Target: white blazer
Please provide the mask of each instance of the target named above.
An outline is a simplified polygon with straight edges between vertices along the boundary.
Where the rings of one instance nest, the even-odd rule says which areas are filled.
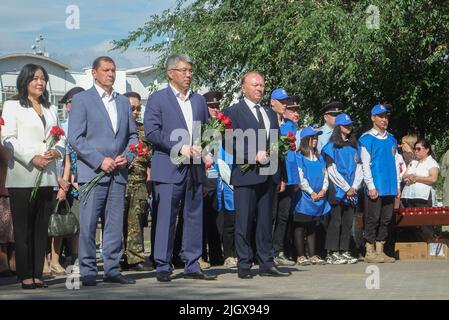
[[[48,149],[49,135],[52,127],[59,125],[57,110],[56,106],[52,105],[48,108],[42,108],[46,123],[45,130],[41,119],[32,107],[25,107],[21,106],[18,100],[11,100],[4,103],[2,115],[5,123],[2,129],[1,135],[2,145],[12,151],[13,157],[9,160],[6,180],[5,184],[7,188],[33,188],[37,177],[39,170],[32,165],[31,161],[35,155],[42,155]],[[42,181],[40,186],[58,186],[56,171],[56,162],[52,161],[44,171]],[[65,154],[65,136],[64,135],[54,147],[62,156]]]

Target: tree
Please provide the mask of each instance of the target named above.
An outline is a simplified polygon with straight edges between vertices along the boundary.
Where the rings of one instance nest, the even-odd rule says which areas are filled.
[[[197,0],[190,4],[180,0],[174,9],[152,16],[144,26],[130,33],[127,38],[115,42],[115,48],[124,50],[137,41],[143,49],[161,53],[160,67],[171,52],[185,52],[194,59],[196,84],[222,88],[228,98],[239,90],[239,80],[246,70],[260,70],[266,77],[267,92],[279,86],[284,86],[288,91],[301,97],[304,108],[314,122],[320,122],[319,108],[325,103],[334,99],[342,101],[362,132],[370,127],[369,111],[377,102],[387,102],[394,106],[390,128],[398,138],[410,132],[416,132],[430,139],[439,157],[449,145],[449,114],[448,110],[449,92],[448,46],[449,42],[449,1],[413,0],[306,0],[302,1],[288,0]],[[155,37],[170,36],[170,42],[152,42]]]

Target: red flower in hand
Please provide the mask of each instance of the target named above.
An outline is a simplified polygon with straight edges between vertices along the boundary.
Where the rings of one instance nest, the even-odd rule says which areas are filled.
[[[57,126],[53,126],[51,130],[50,131],[50,136],[53,136],[54,141],[57,142],[60,140],[60,137],[65,135],[65,133],[62,128],[61,128]]]
[[[2,117],[0,117],[0,126],[3,125],[4,125],[4,121]]]
[[[220,121],[224,119],[225,117],[225,115],[223,113],[219,112],[218,111],[217,118],[219,121]]]
[[[222,122],[226,129],[231,129],[232,127],[232,120],[228,117],[225,116]]]

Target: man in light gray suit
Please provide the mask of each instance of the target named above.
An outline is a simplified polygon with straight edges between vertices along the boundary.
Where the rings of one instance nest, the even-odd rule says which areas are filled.
[[[109,57],[103,56],[96,59],[93,63],[92,72],[95,82],[92,88],[74,96],[72,102],[72,111],[69,119],[68,136],[68,141],[77,153],[77,161],[78,183],[82,185],[88,182],[102,171],[106,173],[105,177],[95,186],[85,204],[85,196],[81,192],[79,205],[80,211],[80,226],[79,249],[80,270],[83,285],[92,286],[96,285],[96,277],[98,270],[96,264],[96,250],[95,239],[97,222],[100,215],[104,215],[105,220],[103,240],[104,281],[125,284],[131,284],[136,282],[120,274],[119,269],[119,261],[122,254],[122,237],[125,189],[127,181],[127,166],[133,157],[125,157],[124,153],[128,145],[137,143],[137,135],[135,122],[130,111],[130,104],[127,98],[116,93],[113,88],[115,80],[115,62]]]

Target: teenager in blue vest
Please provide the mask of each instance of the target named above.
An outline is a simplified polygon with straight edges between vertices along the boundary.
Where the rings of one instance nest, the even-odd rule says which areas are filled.
[[[319,154],[317,148],[318,137],[322,132],[311,127],[307,127],[302,130],[300,135],[301,139],[299,152],[297,154],[297,162],[301,193],[295,207],[293,219],[293,231],[294,243],[298,254],[297,265],[318,264],[324,264],[327,263],[316,254],[315,230],[318,222],[329,212],[331,208],[325,196],[328,186],[328,176],[324,159]],[[306,259],[304,244],[304,238],[307,238],[308,250],[310,259]]]
[[[367,187],[367,213],[365,221],[365,230],[364,235],[366,242],[366,251],[365,262],[371,263],[394,262],[395,259],[386,255],[383,250],[384,245],[388,235],[388,227],[392,218],[394,208],[395,198],[400,199],[400,189],[399,166],[397,155],[397,141],[387,130],[389,122],[390,110],[383,105],[379,104],[372,108],[371,113],[371,119],[373,123],[373,128],[361,136],[359,140],[361,148],[361,155],[364,180]]]
[[[273,238],[273,247],[275,255],[274,260],[275,264],[279,266],[294,266],[295,262],[289,259],[289,254],[285,251],[288,247],[288,241],[287,237],[288,231],[291,225],[291,215],[290,215],[293,198],[296,193],[295,189],[299,182],[299,177],[296,158],[296,151],[289,150],[285,159],[285,164],[282,182],[285,186],[284,190],[277,193],[277,199],[273,206],[274,227]],[[290,99],[283,115],[284,121],[280,128],[281,135],[286,136],[290,133],[295,136],[298,130],[299,114],[299,105],[294,103],[293,99]]]
[[[236,215],[234,205],[234,189],[230,182],[233,158],[231,154],[227,153],[223,147],[219,149],[217,162],[213,164],[218,173],[217,196],[218,206],[218,210],[220,213],[222,225],[219,229],[223,247],[223,254],[225,259],[224,266],[228,268],[237,268],[237,263],[238,261],[235,246],[235,221]]]
[[[337,116],[335,122],[335,128],[330,140],[322,149],[322,155],[325,160],[330,182],[333,188],[329,187],[328,200],[332,207],[326,237],[326,247],[328,254],[325,261],[329,264],[352,264],[358,261],[350,254],[349,249],[353,219],[355,208],[358,202],[357,191],[360,187],[363,180],[363,174],[358,143],[353,130],[353,123],[349,115],[343,113]]]

